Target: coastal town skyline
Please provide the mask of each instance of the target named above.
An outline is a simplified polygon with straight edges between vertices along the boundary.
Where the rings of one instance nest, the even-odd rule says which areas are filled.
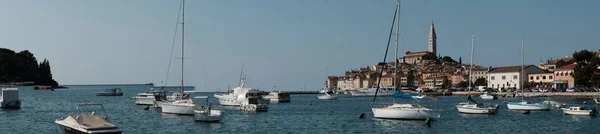
[[[201,91],[226,91],[227,85],[236,86],[240,69],[243,63],[251,86],[269,90],[274,86],[292,89],[303,87],[314,89],[323,87],[326,65],[328,75],[343,75],[344,71],[376,64],[380,62],[396,0],[384,1],[261,1],[255,2],[235,1],[189,1],[187,14],[190,22],[187,26],[186,55],[192,58],[186,61],[186,81]],[[53,77],[61,84],[154,83],[159,86],[164,81],[177,14],[178,2],[164,1],[147,1],[143,3],[128,1],[68,1],[62,2],[7,1],[0,5],[0,14],[7,20],[16,20],[0,26],[6,32],[0,33],[0,46],[18,51],[28,50],[34,53],[39,62],[45,58],[51,61]],[[437,56],[449,56],[456,60],[460,57],[463,63],[469,63],[471,35],[476,34],[475,64],[485,66],[508,66],[520,64],[520,39],[525,38],[526,64],[538,65],[546,60],[557,59],[572,55],[574,51],[585,50],[595,51],[599,49],[593,36],[600,28],[593,26],[600,21],[597,17],[590,17],[600,10],[593,6],[596,1],[576,2],[552,1],[453,2],[443,1],[403,1],[401,12],[401,35],[399,56],[403,56],[408,51],[415,52],[428,50],[428,36],[431,23],[435,24],[437,35]],[[176,85],[179,80],[178,60],[173,60],[167,85]],[[21,12],[18,16],[10,13]],[[172,49],[179,50],[178,44]]]

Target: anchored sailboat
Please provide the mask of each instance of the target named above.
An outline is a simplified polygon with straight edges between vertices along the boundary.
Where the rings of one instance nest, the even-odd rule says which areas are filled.
[[[474,49],[475,35],[473,35],[472,42],[471,57],[470,61],[471,63],[469,73],[468,83],[469,94],[466,102],[462,102],[456,105],[457,110],[461,113],[474,114],[495,114],[497,111],[498,106],[497,104],[492,106],[486,106],[481,103],[479,103],[472,99],[470,92],[472,88],[471,85],[472,81],[471,80],[472,76],[470,75],[472,74],[473,62]]]
[[[519,102],[511,102],[507,103],[508,109],[513,110],[536,110],[540,111],[549,110],[552,108],[550,107],[552,106],[541,103],[535,103],[529,102],[524,100],[523,85],[523,80],[520,80],[521,84],[521,101]],[[524,75],[524,70],[523,66],[524,62],[524,39],[522,39],[521,46],[522,51],[521,56],[522,60],[521,71],[521,78],[528,78],[523,76]]]
[[[181,86],[179,90],[179,94],[181,94],[178,99],[172,102],[166,102],[162,104],[162,113],[180,114],[183,115],[193,115],[196,106],[193,101],[192,99],[185,99],[183,95],[184,93],[183,88],[184,90],[184,49],[185,35],[184,37],[185,31],[185,22],[185,0],[182,0],[182,19],[181,26],[182,24],[181,53]]]
[[[398,119],[421,120],[425,120],[430,119],[439,118],[439,114],[429,107],[418,104],[400,104],[395,102],[393,104],[389,105],[376,106],[372,107],[372,111],[375,118],[392,119]],[[394,27],[396,23],[398,26],[397,33],[399,32],[399,17],[397,17],[400,11],[400,1],[398,1],[392,24],[384,57],[383,62],[377,64],[383,67],[379,75],[379,79],[377,83],[377,86],[373,100],[373,104],[375,104],[375,101],[378,95],[379,90],[381,81],[381,77],[386,66],[386,60],[390,42]],[[412,98],[417,95],[403,94],[396,91],[394,94],[395,98]],[[396,35],[396,52],[398,47],[398,33]]]

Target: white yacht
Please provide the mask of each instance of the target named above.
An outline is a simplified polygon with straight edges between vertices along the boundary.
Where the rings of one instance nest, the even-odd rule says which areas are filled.
[[[19,97],[18,88],[2,88],[2,89],[0,97],[0,108],[16,108],[16,109],[20,108],[21,104],[21,102],[19,99]]]
[[[374,96],[378,87],[375,87],[377,86],[369,88],[361,89],[350,91],[350,93],[352,96],[353,97],[357,97]],[[378,91],[377,96],[392,96],[394,92],[395,91],[393,87],[380,87],[379,89],[379,93]]]
[[[269,94],[264,96],[263,98],[272,102],[290,102],[290,94],[288,93],[282,93],[278,91],[273,91],[275,92],[270,92]]]
[[[206,99],[207,106],[197,106],[194,111],[195,121],[204,122],[219,122],[223,117],[223,113],[221,110],[217,110],[213,109],[208,96],[199,96],[194,98]]]
[[[323,100],[336,100],[337,98],[337,96],[335,95],[331,95],[327,93],[325,93],[323,94],[318,96],[318,99]]]
[[[240,81],[240,86],[238,87],[232,88],[230,92],[226,94],[214,94],[214,97],[217,98],[220,104],[220,105],[227,106],[240,106],[242,102],[243,102],[247,100],[246,95],[249,92],[259,92],[257,91],[259,90],[255,89],[244,87],[244,78],[241,78]]]
[[[577,107],[561,108],[564,114],[567,115],[577,115],[590,116],[594,116],[596,115],[598,111],[594,108],[588,109],[584,107],[576,106]]]
[[[65,118],[61,118],[56,120],[55,122],[62,132],[70,134],[121,134],[122,130],[115,125],[109,122],[108,115],[101,104],[80,104],[78,109],[87,107],[99,106],[104,113],[104,117],[101,117],[96,114],[96,111],[92,111],[91,113],[71,114]]]

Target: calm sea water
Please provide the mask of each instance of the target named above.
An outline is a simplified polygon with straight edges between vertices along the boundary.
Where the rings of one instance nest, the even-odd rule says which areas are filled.
[[[112,123],[118,125],[126,133],[598,133],[600,129],[600,118],[583,116],[570,116],[564,115],[558,110],[539,112],[533,112],[529,115],[524,115],[513,111],[509,111],[503,101],[519,100],[518,99],[485,101],[481,102],[501,104],[498,115],[471,115],[459,114],[453,106],[459,102],[464,101],[466,97],[454,96],[439,97],[434,106],[440,110],[442,117],[438,120],[433,122],[431,127],[426,126],[424,121],[409,121],[374,119],[370,112],[371,97],[352,98],[348,97],[341,97],[334,101],[322,101],[317,99],[315,95],[291,95],[292,103],[272,103],[268,112],[258,113],[244,113],[237,110],[233,107],[220,107],[227,113],[221,123],[208,123],[194,122],[193,116],[183,116],[164,114],[157,110],[144,110],[144,106],[136,106],[129,97],[141,92],[146,92],[151,86],[120,86],[124,92],[124,96],[95,96],[95,93],[114,86],[72,86],[68,89],[62,89],[54,91],[35,90],[31,87],[19,87],[22,104],[22,108],[18,110],[0,110],[0,133],[43,133],[47,134],[59,132],[54,122],[56,118],[65,117],[70,113],[76,113],[75,105],[79,103],[102,103],[109,114]],[[586,101],[593,103],[590,99],[553,99],[561,102],[575,104],[582,104]],[[367,112],[368,118],[359,120],[358,116],[363,112]],[[212,95],[212,93],[194,93],[194,95]]]

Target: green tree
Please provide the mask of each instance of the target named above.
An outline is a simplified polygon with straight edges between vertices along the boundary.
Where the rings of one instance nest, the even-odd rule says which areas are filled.
[[[445,56],[441,58],[441,61],[446,62],[452,62],[456,63],[456,61],[452,59],[452,58],[448,56]]]
[[[466,81],[462,81],[456,84],[458,85],[455,86],[463,88],[465,87],[468,87],[468,82]]]
[[[600,58],[596,56],[594,52],[591,52],[587,50],[581,50],[581,51],[573,53],[573,58],[577,64],[574,70],[574,72],[573,76],[575,80],[575,84],[581,86],[588,86],[597,85],[600,80],[600,74],[596,73],[595,73],[597,69],[600,64]]]

